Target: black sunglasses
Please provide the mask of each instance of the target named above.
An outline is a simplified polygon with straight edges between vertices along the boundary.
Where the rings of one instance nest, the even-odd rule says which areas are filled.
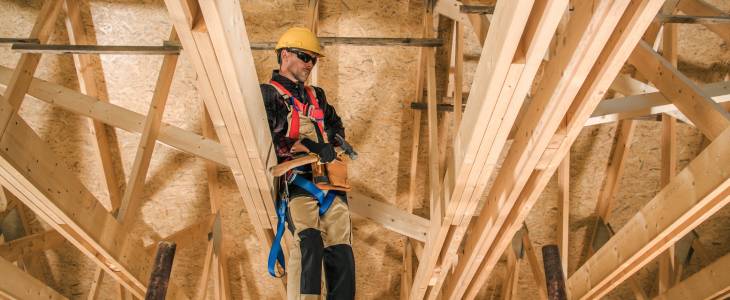
[[[313,56],[303,52],[292,49],[287,49],[287,52],[295,54],[299,59],[305,63],[307,63],[311,61],[314,66],[317,62],[318,57],[314,56]]]

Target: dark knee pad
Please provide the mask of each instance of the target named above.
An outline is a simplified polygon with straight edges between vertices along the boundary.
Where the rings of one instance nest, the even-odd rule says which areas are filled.
[[[300,293],[305,294],[320,294],[321,280],[321,271],[323,252],[323,242],[320,231],[312,228],[309,228],[302,231],[298,234],[300,239],[301,262]]]
[[[345,299],[355,299],[355,265],[353,252],[351,246],[346,244],[339,244],[328,247],[324,249],[324,260],[325,276],[327,284],[327,290],[328,292],[327,299],[334,299],[338,300]]]

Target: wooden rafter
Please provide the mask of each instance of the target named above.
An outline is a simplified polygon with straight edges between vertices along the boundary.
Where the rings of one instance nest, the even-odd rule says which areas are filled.
[[[670,103],[664,95],[657,91],[647,93],[612,99],[602,101],[597,107],[590,118],[586,121],[585,126],[604,124],[621,120],[663,113],[671,113],[676,116],[673,112],[678,112],[676,106]],[[725,103],[730,101],[730,82],[726,81],[709,84],[702,86],[703,93],[711,97],[713,101],[720,103]]]
[[[567,126],[565,131],[555,132],[555,139],[559,142],[555,151],[546,152],[553,159],[541,158],[549,161],[544,170],[534,170],[523,190],[512,195],[519,196],[520,201],[516,204],[506,219],[510,221],[501,228],[494,244],[496,250],[485,259],[479,271],[479,276],[468,293],[469,297],[475,295],[479,286],[485,282],[489,274],[485,269],[492,269],[498,258],[493,254],[504,248],[509,241],[508,237],[518,229],[532,206],[569,150],[571,145],[582,128],[583,124],[604,94],[613,79],[620,70],[621,64],[629,55],[633,45],[637,43],[642,33],[658,10],[662,1],[656,1],[642,1],[632,2],[627,9],[627,13],[616,26],[617,30],[609,39],[606,47],[597,60],[598,64],[594,66],[586,82],[579,92],[570,109],[571,113],[567,119]],[[580,15],[576,5],[576,12],[571,21],[578,19]],[[567,30],[574,30],[572,25]],[[559,54],[553,60],[558,60]]]
[[[62,295],[35,278],[19,269],[7,260],[0,258],[0,274],[3,274],[3,280],[0,280],[0,294],[3,298],[14,299],[68,299]]]
[[[142,251],[140,240],[130,236],[98,202],[97,200],[65,166],[33,130],[16,114],[1,141],[0,160],[0,182],[43,219],[85,254],[109,273],[117,280],[121,282],[139,298],[144,295],[148,269],[151,264],[151,257]]]
[[[119,176],[124,177],[116,134],[113,128],[93,118],[90,123],[90,127],[96,139],[96,143],[108,192],[111,211],[117,210],[121,202],[122,193]],[[107,90],[100,58],[92,55],[73,55],[80,92],[100,101],[109,102]],[[65,22],[70,44],[87,44],[96,42],[95,33],[86,31],[86,24],[82,21],[83,17],[91,18],[90,11],[84,10],[80,0],[65,0],[63,7],[66,14]]]
[[[628,62],[637,67],[638,71],[650,81],[685,115],[693,122],[698,129],[710,139],[717,137],[730,123],[730,114],[722,107],[715,102],[685,75],[680,72],[668,61],[653,50],[647,43],[642,41],[638,45]]]
[[[586,2],[576,3],[576,15],[570,21],[565,44],[558,49],[556,56],[549,61],[545,69],[547,74],[540,83],[538,89],[540,93],[535,94],[517,130],[514,140],[490,191],[485,205],[472,227],[472,237],[466,241],[464,257],[457,266],[446,294],[449,299],[457,299],[463,296],[495,239],[506,220],[529,176],[536,167],[540,159],[539,153],[546,152],[551,139],[551,133],[556,131],[571,101],[578,92],[580,83],[585,79],[612,32],[621,15],[628,5],[628,1],[604,1],[595,6]],[[491,266],[479,272],[479,277],[487,277],[492,268]],[[555,15],[555,27],[562,16],[563,10]],[[470,298],[478,292],[473,289],[467,297]],[[496,248],[492,255],[496,256],[501,250]],[[481,286],[482,281],[476,281],[474,287]]]
[[[659,300],[699,299],[723,299],[723,295],[726,296],[730,295],[730,272],[727,271],[730,266],[730,254],[727,254],[712,263],[665,292],[661,293],[654,299]]]
[[[145,180],[149,167],[156,142],[160,131],[160,127],[166,103],[172,83],[179,55],[175,54],[170,54],[163,57],[162,63],[147,115],[144,122],[141,136],[126,188],[123,195],[118,213],[117,218],[123,226],[129,228],[137,216],[137,211],[142,203],[142,194]],[[170,35],[170,40],[177,40],[177,35],[173,29]]]
[[[424,297],[439,260],[443,245],[460,206],[466,206],[461,200],[464,191],[471,191],[484,166],[484,161],[471,172],[479,151],[484,157],[488,149],[479,149],[484,137],[488,141],[493,140],[497,134],[496,130],[488,131],[488,123],[493,128],[498,128],[503,119],[500,118],[511,98],[503,99],[503,108],[493,112],[498,115],[485,122],[485,117],[494,111],[495,102],[488,103],[482,100],[498,99],[499,89],[507,75],[514,57],[520,37],[528,16],[532,0],[502,2],[497,8],[494,22],[507,30],[487,36],[488,42],[499,47],[484,47],[469,98],[466,111],[455,140],[455,155],[453,164],[449,163],[447,169],[447,178],[451,173],[454,181],[446,180],[444,192],[449,194],[449,206],[443,208],[444,214],[442,219],[435,222],[433,216],[431,220],[432,224],[439,224],[439,227],[432,226],[416,273],[411,291],[411,299],[420,299]],[[486,61],[497,62],[492,65]],[[467,189],[467,180],[471,181]]]
[[[600,297],[645,265],[680,238],[686,234],[730,201],[730,127],[721,134],[662,190],[633,217],[590,259],[568,279],[568,288],[575,299],[584,299],[592,297]]]
[[[570,232],[569,223],[570,201],[570,153],[568,153],[561,163],[557,170],[558,190],[558,225],[557,240],[560,253],[561,262],[563,270],[563,274],[567,277],[569,273],[568,265],[569,255],[569,236]]]
[[[63,243],[64,239],[59,233],[54,230],[50,230],[44,232],[26,236],[15,240],[0,244],[0,256],[9,261],[16,261],[27,255],[37,254],[37,252],[40,252],[57,247]]]

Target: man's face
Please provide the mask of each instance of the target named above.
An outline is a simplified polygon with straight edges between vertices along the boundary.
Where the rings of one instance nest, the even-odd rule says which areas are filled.
[[[282,60],[282,69],[286,69],[290,73],[300,82],[305,82],[308,78],[314,65],[314,61],[305,62],[297,56],[296,52],[300,52],[304,54],[308,55],[312,57],[316,57],[315,53],[305,50],[292,50],[284,49],[281,54]]]

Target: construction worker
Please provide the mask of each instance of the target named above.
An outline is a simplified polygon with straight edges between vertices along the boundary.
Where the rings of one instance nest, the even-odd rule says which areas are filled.
[[[313,190],[311,168],[300,168],[278,178],[280,195],[277,205],[279,209],[280,227],[284,227],[282,219],[286,219],[287,227],[294,236],[294,244],[290,245],[288,261],[286,267],[288,299],[319,299],[323,293],[321,286],[322,271],[324,271],[327,299],[355,299],[355,265],[351,242],[351,222],[345,194],[339,191],[329,190],[324,198],[321,189]],[[309,29],[296,27],[288,30],[280,38],[275,49],[280,70],[274,70],[269,83],[260,84],[278,163],[292,160],[298,153],[307,152],[318,154],[320,164],[327,164],[336,160],[335,147],[340,146],[334,139],[335,135],[345,136],[343,124],[334,107],[328,103],[323,88],[304,85],[318,59],[323,57],[321,46],[316,36]],[[276,258],[283,259],[280,249],[277,253],[272,247],[269,262],[269,273],[275,276]]]

